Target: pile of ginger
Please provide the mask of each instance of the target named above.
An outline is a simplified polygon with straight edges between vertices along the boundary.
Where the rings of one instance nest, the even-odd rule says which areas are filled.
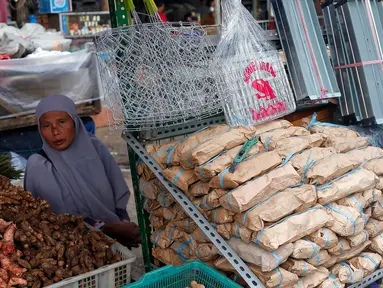
[[[57,215],[52,212],[47,201],[32,197],[31,193],[11,184],[8,178],[0,176],[0,288],[17,287],[28,287],[37,288],[50,285],[66,278],[89,272],[103,266],[121,261],[120,255],[113,253],[111,246],[115,241],[99,231],[91,231],[85,225],[82,217],[65,214]]]

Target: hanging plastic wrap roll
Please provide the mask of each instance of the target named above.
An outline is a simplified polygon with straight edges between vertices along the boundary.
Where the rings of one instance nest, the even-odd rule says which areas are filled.
[[[279,118],[290,113],[295,110],[295,102],[286,74],[280,54],[266,41],[264,31],[257,23],[247,9],[242,5],[240,0],[222,1],[223,23],[225,31],[216,49],[214,67],[218,77],[223,77],[225,85],[219,87],[219,94],[231,96],[222,98],[227,122],[230,126],[253,125]]]

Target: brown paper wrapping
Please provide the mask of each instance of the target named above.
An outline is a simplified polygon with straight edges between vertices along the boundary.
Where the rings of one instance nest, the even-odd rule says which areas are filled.
[[[192,219],[189,218],[185,219],[172,221],[173,226],[174,225],[180,230],[186,233],[191,233],[198,227],[197,225]]]
[[[233,128],[226,132],[220,133],[196,146],[192,147],[191,153],[186,153],[184,157],[181,158],[181,166],[186,169],[190,169],[201,165],[205,163],[222,152],[233,148],[238,146],[242,144],[246,141],[254,137],[255,133],[255,127],[236,127],[238,128]]]
[[[383,221],[381,221],[374,219],[370,218],[372,219],[369,219],[365,227],[365,231],[366,229],[370,237],[373,238],[377,236],[383,232]]]
[[[171,243],[170,249],[171,249],[176,253],[179,255],[180,255],[186,259],[189,259],[191,256],[191,250],[189,245],[185,242],[175,241],[172,245]]]
[[[373,173],[365,169],[356,169],[349,173],[349,174],[335,180],[330,183],[320,187],[319,186],[317,190],[318,198],[318,203],[324,205],[343,198],[355,193],[362,192],[366,190],[374,188],[378,182],[377,176]]]
[[[338,261],[338,256],[332,255],[330,253],[330,259],[322,265],[324,267],[328,269],[329,268],[330,268],[335,265]]]
[[[383,221],[383,197],[381,196],[380,196],[377,201],[373,204],[372,209],[372,216],[373,218],[378,220]]]
[[[365,252],[354,258],[353,258],[348,261],[353,266],[358,269],[362,270],[364,273],[364,277],[368,276],[369,275],[379,268],[379,266],[382,260],[382,258],[379,254],[375,253],[371,253]]]
[[[274,151],[271,152],[259,153],[249,157],[239,164],[233,174],[226,169],[218,175],[212,178],[210,182],[210,186],[214,188],[229,189],[235,188],[239,186],[249,180],[265,173],[273,169],[281,164],[282,160],[278,153]]]
[[[181,213],[178,213],[178,211],[176,208],[176,204],[175,206],[166,208],[162,207],[158,209],[153,211],[152,214],[156,216],[161,217],[168,221],[175,221],[182,220],[187,218],[187,214],[185,212]]]
[[[274,141],[285,138],[293,137],[297,136],[310,135],[310,131],[302,127],[294,126],[292,126],[285,129],[282,128],[267,132],[263,133],[260,135],[260,139],[262,143],[266,143],[267,141],[274,140]]]
[[[301,176],[302,174],[303,176],[305,167],[312,161],[319,161],[319,160],[324,158],[327,156],[332,155],[336,153],[336,150],[333,148],[327,148],[315,147],[310,149],[305,150],[299,154],[298,154],[291,158],[289,162],[298,172]]]
[[[374,173],[378,176],[383,176],[383,157],[381,158],[373,159],[369,161],[363,165],[363,168],[368,170]]]
[[[330,249],[334,247],[338,244],[338,238],[336,234],[332,231],[323,227],[307,236],[306,238],[312,241],[317,244],[317,245],[323,249]]]
[[[152,243],[156,246],[163,248],[167,248],[176,240],[180,240],[184,239],[184,232],[180,231],[176,227],[169,224],[163,229],[158,230],[154,231],[150,238]]]
[[[154,157],[154,159],[159,165],[162,169],[166,169],[167,163],[168,154],[172,147],[174,147],[175,143],[174,142],[170,142],[160,146],[152,145],[150,144],[145,147],[147,151],[150,156]],[[143,180],[147,181],[151,179],[155,178],[155,175],[150,169],[144,162],[141,162],[141,163],[137,165],[137,171],[138,175],[140,175]]]
[[[331,147],[335,148],[338,153],[345,153],[352,150],[363,147],[371,145],[368,138],[366,137],[329,137],[324,144],[324,147]]]
[[[143,209],[149,213],[150,213],[155,210],[159,209],[161,206],[159,202],[158,201],[146,198],[145,199],[143,203]]]
[[[225,152],[205,163],[200,166],[195,167],[195,173],[201,181],[205,182],[209,182],[212,178],[231,166],[233,163],[234,159],[241,149],[243,145],[240,145]],[[262,143],[258,142],[248,151],[247,158],[257,153],[265,152],[265,149]]]
[[[230,246],[244,261],[255,264],[261,268],[263,272],[269,272],[276,268],[288,258],[291,254],[293,250],[293,244],[289,244],[283,245],[278,249],[272,252],[267,251],[253,244],[254,243],[247,244],[240,239],[236,238],[232,238],[227,242]]]
[[[282,264],[281,263],[281,267],[292,273],[296,274],[298,276],[305,276],[317,271],[317,268],[303,260],[297,260],[290,258],[287,261]]]
[[[313,135],[295,137],[285,138],[277,140],[271,139],[268,144],[269,151],[274,151],[278,152],[281,157],[285,159],[290,155],[301,151],[310,148],[316,147],[320,147],[325,140],[325,138],[320,134],[311,134]]]
[[[323,282],[329,277],[329,272],[326,268],[322,267],[318,267],[318,270],[306,276],[302,277],[298,280],[298,284],[297,284],[292,287],[297,288],[313,288],[318,286]]]
[[[351,207],[359,211],[363,211],[363,209],[367,206],[366,202],[367,204],[366,198],[364,197],[362,192],[358,193],[356,193],[347,197],[341,199],[336,202],[339,205],[350,207]]]
[[[339,279],[332,275],[330,275],[328,279],[327,279],[318,286],[320,288],[344,288],[345,286],[345,284],[341,283]]]
[[[190,185],[198,181],[198,177],[194,174],[194,170],[185,170],[179,166],[173,166],[173,167],[163,170],[163,175],[171,182],[183,191],[187,192]]]
[[[371,240],[371,244],[369,248],[373,251],[379,253],[377,254],[383,255],[383,234],[379,234],[379,235],[375,237],[370,239]]]
[[[144,197],[149,199],[156,200],[157,196],[160,191],[162,187],[162,186],[161,182],[157,179],[153,179],[148,181],[143,180],[143,178],[140,178],[140,192]]]
[[[312,125],[309,129],[311,133],[320,133],[333,137],[359,137],[360,135],[356,132],[352,130],[345,127],[339,126],[328,126],[316,125]],[[305,122],[303,118],[302,121],[304,121]],[[307,126],[309,123],[308,121]]]
[[[219,233],[224,239],[229,240],[232,236],[232,225],[235,223],[224,223],[226,224],[222,224],[216,225],[215,230],[216,228],[217,233]]]
[[[159,206],[164,207],[166,208],[171,206],[175,203],[175,199],[173,197],[169,192],[165,190],[162,190],[158,193],[157,198],[157,202],[161,205]]]
[[[275,222],[292,213],[306,210],[315,204],[317,199],[315,186],[306,184],[293,188],[287,188],[264,201],[259,203],[247,211],[236,215],[235,220],[253,231],[260,231],[264,226],[264,222]]]
[[[352,155],[346,154],[334,154],[317,161],[312,167],[307,170],[306,177],[306,182],[311,184],[315,184],[322,185],[329,182],[334,179],[358,167],[362,163],[355,159]]]
[[[200,197],[209,194],[212,189],[211,188],[209,184],[210,183],[206,183],[199,181],[190,186],[188,192],[188,194],[192,195],[194,197]]]
[[[220,189],[213,189],[209,194],[204,196],[202,200],[202,205],[204,206],[205,210],[211,210],[220,206],[219,199],[225,195],[229,192],[228,190]]]
[[[357,161],[361,162],[361,163],[372,159],[381,156],[379,155],[383,155],[383,149],[377,147],[373,147],[369,146],[370,147],[365,147],[367,148],[353,150],[348,152],[347,154],[352,155]]]
[[[291,287],[297,283],[298,281],[298,276],[280,267],[277,268],[270,272],[262,272],[262,270],[258,267],[252,264],[251,268],[249,267],[257,277],[266,287],[271,288],[278,287],[282,288],[286,287]]]
[[[314,257],[306,260],[308,263],[316,267],[321,266],[327,262],[331,259],[331,257],[327,251],[328,250],[320,250],[320,252]]]
[[[293,242],[323,227],[329,221],[329,217],[325,209],[321,206],[317,206],[304,211],[287,217],[282,221],[271,226],[267,227],[260,231],[257,237],[257,243],[264,249],[272,251],[278,249],[279,246]]]
[[[371,189],[367,190],[362,193],[364,198],[365,198],[366,203],[365,207],[366,207],[373,204],[374,203],[382,196],[382,192],[380,190],[374,189]]]
[[[357,210],[351,207],[343,206],[333,203],[325,206],[330,216],[332,221],[329,221],[326,227],[333,231],[337,234],[341,236],[350,236],[355,235],[363,231],[365,223],[364,219],[361,213]]]
[[[235,213],[222,207],[219,207],[209,212],[209,221],[215,224],[222,224],[234,222],[234,217]]]
[[[232,223],[232,235],[241,239],[246,243],[250,243],[252,241],[253,237],[253,231],[240,224],[236,223]]]
[[[294,242],[294,248],[291,257],[297,259],[309,259],[314,257],[319,253],[320,249],[318,245],[311,241],[303,239],[301,239]]]
[[[359,246],[353,248],[348,251],[347,251],[343,254],[339,256],[338,257],[337,262],[340,262],[345,261],[354,257],[357,255],[359,255],[367,246],[371,244],[371,241],[365,241],[364,243]]]
[[[238,213],[247,210],[256,204],[270,196],[276,192],[297,184],[301,182],[301,178],[290,164],[285,165],[275,169],[251,181],[250,181],[231,191],[224,197],[220,198],[221,205],[228,209]]]
[[[191,250],[195,250],[198,246],[199,244],[194,238],[191,234],[184,233],[184,237],[183,242],[189,243],[188,244]]]
[[[383,176],[378,176],[379,178],[379,182],[376,186],[376,189],[381,190],[383,190]]]
[[[257,266],[251,263],[247,263],[248,266],[263,284],[267,287],[290,287],[298,282],[298,278],[295,274],[291,273],[280,267],[279,267],[274,270],[270,272],[264,272]],[[236,271],[229,262],[226,258],[222,257],[217,259],[214,264],[217,269],[223,271],[227,272],[236,273]]]
[[[358,282],[362,280],[364,276],[363,270],[355,268],[351,263],[339,263],[334,266],[331,270],[331,272],[334,276],[338,277],[341,283],[348,283],[350,284]]]
[[[218,256],[218,251],[214,244],[210,243],[202,243],[201,245],[200,243],[196,249],[191,251],[192,256],[200,260],[205,262],[207,261],[211,261],[215,260]]]
[[[186,159],[187,154],[191,153],[192,148],[212,137],[221,133],[229,131],[231,129],[226,125],[213,125],[191,135],[186,138],[176,145],[173,152],[171,156],[171,162],[170,160],[172,166],[179,166],[182,159]]]
[[[337,245],[334,247],[330,249],[328,249],[328,252],[333,255],[338,256],[339,256],[345,253],[345,252],[350,250],[351,248],[350,244],[348,240],[344,238],[340,238],[339,236],[338,240],[339,240]]]
[[[281,128],[287,128],[293,126],[289,121],[285,120],[275,120],[256,126],[256,133],[259,135],[264,133],[270,131]]]
[[[365,242],[369,240],[369,235],[367,231],[365,230],[363,230],[363,231],[355,235],[347,237],[348,243],[349,241],[351,248],[356,247]]]
[[[193,236],[195,240],[199,243],[205,243],[212,242],[209,239],[201,229],[201,228],[198,227],[192,234],[192,238]]]
[[[152,249],[152,253],[153,257],[157,259],[163,263],[175,266],[178,266],[184,264],[184,262],[177,253],[176,253],[171,249],[170,248],[164,249],[163,249],[159,247]]]
[[[152,228],[155,229],[159,229],[163,227],[167,224],[167,222],[163,217],[154,215],[151,215],[150,218],[150,223]]]

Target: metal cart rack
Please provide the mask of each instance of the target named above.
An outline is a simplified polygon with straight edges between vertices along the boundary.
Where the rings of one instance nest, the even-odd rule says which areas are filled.
[[[150,272],[153,268],[152,261],[150,236],[152,231],[150,226],[149,215],[143,208],[143,200],[140,191],[139,179],[136,166],[136,163],[139,158],[148,166],[176,200],[207,236],[220,252],[229,261],[239,274],[247,283],[249,287],[265,287],[260,281],[242,260],[216,231],[200,212],[196,208],[180,189],[164,178],[161,168],[147,152],[144,147],[146,143],[179,137],[192,133],[210,125],[225,123],[225,117],[222,115],[218,115],[204,120],[199,120],[166,128],[159,128],[148,131],[131,133],[123,132],[122,136],[128,146],[128,152],[136,205],[138,222],[142,241],[142,248],[145,265],[145,271]],[[129,25],[124,9],[124,0],[109,0],[110,15],[112,27]],[[383,269],[367,277],[360,282],[351,286],[352,288],[366,287],[370,284],[378,279],[383,278]]]

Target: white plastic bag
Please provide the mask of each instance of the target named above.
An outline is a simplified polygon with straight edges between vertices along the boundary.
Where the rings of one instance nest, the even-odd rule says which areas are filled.
[[[224,109],[227,122],[230,126],[250,126],[278,118],[295,111],[295,102],[286,74],[281,57],[277,50],[267,42],[264,30],[260,27],[246,8],[242,5],[240,0],[222,0],[223,23],[225,30],[216,50],[214,64],[218,77],[223,77],[225,84],[219,88],[219,92],[230,96],[224,98]]]

